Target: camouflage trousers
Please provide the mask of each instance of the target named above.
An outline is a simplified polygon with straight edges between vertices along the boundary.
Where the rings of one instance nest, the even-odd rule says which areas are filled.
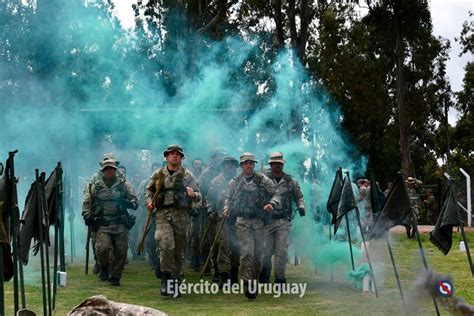
[[[101,268],[108,268],[111,275],[120,279],[127,258],[128,242],[128,231],[125,229],[119,229],[115,232],[111,232],[107,229],[103,229],[101,225],[96,234],[96,239],[94,248],[98,263]]]
[[[141,207],[135,212],[136,216],[136,221],[134,226],[130,229],[129,234],[129,242],[133,260],[137,260],[139,257],[137,253],[137,249],[142,233],[143,227],[145,223],[147,218],[148,212],[147,210]],[[143,259],[143,254],[139,256]]]
[[[236,223],[236,231],[238,238],[240,249],[240,268],[241,280],[246,281],[257,279],[262,268],[263,254],[263,249],[264,245],[263,241],[264,235],[264,226],[263,222],[260,218],[250,219],[245,219],[241,217],[238,217]]]
[[[264,251],[264,256],[263,265],[267,271],[267,275],[271,275],[272,265],[272,256],[274,256],[273,262],[274,268],[274,275],[275,279],[285,279],[286,266],[288,259],[289,233],[291,228],[291,224],[287,218],[273,220],[272,218],[266,226],[265,224]]]
[[[156,224],[156,219],[152,218],[149,231],[146,237],[145,238],[145,249],[148,256],[148,260],[150,265],[151,265],[155,271],[158,266],[159,260],[159,250],[157,246],[157,242],[155,238]]]
[[[160,271],[166,273],[171,273],[171,277],[178,278],[181,276],[184,259],[184,253],[187,237],[188,219],[188,215],[182,212],[184,210],[176,210],[175,215],[172,210],[166,210],[166,213],[159,209],[156,219],[156,227],[155,238],[158,244],[158,250],[157,254],[160,259]]]
[[[199,251],[200,244],[202,235],[204,232],[205,226],[203,223],[207,222],[207,213],[205,208],[200,208],[197,216],[191,218],[190,242],[191,244],[191,256],[196,258],[200,256]]]
[[[227,223],[225,223],[222,228],[219,238],[219,244],[217,258],[217,263],[218,269],[220,273],[231,273],[231,267],[238,267],[239,263],[239,247],[235,225],[231,225]]]

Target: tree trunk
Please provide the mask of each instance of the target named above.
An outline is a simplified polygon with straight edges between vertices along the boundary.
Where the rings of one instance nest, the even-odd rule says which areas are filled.
[[[405,106],[405,90],[404,67],[404,56],[405,58],[404,49],[403,36],[402,13],[402,0],[394,0],[394,13],[395,35],[396,75],[397,83],[397,100],[399,116],[399,125],[400,139],[399,139],[401,159],[402,170],[405,177],[411,176],[415,176],[414,166],[411,157],[409,145],[409,126],[406,115]]]

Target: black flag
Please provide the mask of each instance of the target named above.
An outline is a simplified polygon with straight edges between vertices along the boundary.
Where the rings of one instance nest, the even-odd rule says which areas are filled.
[[[342,170],[343,169],[339,168],[336,173],[332,186],[329,196],[327,204],[327,211],[332,214],[332,224],[336,224],[337,213],[338,211],[338,206],[340,199],[341,196],[343,179],[342,174]]]
[[[411,207],[410,200],[404,179],[401,174],[395,181],[386,198],[382,206],[382,209],[374,224],[372,232],[372,237],[379,238],[385,235],[390,228],[401,223],[408,213]]]
[[[345,215],[357,206],[352,188],[352,184],[349,177],[345,177],[343,182],[342,191],[340,196],[340,200],[338,205],[336,222],[334,228],[334,234],[336,234],[337,230],[344,215]]]
[[[452,230],[454,226],[459,226],[461,223],[461,210],[456,198],[454,184],[451,180],[445,194],[444,202],[434,229],[430,234],[430,240],[433,244],[437,246],[444,255],[448,254],[452,245]]]
[[[379,213],[382,208],[383,202],[384,204],[385,196],[383,192],[382,192],[377,183],[375,177],[372,172],[371,176],[370,195],[370,199],[371,203],[372,213],[375,214]]]

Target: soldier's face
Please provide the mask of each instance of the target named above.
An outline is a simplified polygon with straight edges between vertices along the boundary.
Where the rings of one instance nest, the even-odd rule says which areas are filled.
[[[273,173],[281,173],[283,169],[283,164],[281,163],[276,162],[272,162],[271,164],[270,162],[270,166]]]
[[[249,176],[251,176],[252,175],[254,171],[255,163],[254,161],[245,161],[240,164],[241,167],[244,175]]]
[[[116,174],[116,168],[111,167],[107,167],[102,170],[104,175],[104,178],[107,179],[112,179]]]
[[[202,161],[198,160],[195,160],[193,163],[193,168],[196,170],[200,170],[202,167]]]
[[[167,163],[168,163],[173,166],[176,166],[181,164],[182,158],[181,154],[177,151],[171,151],[171,152],[167,154],[166,159]]]
[[[236,169],[236,164],[235,164],[231,162],[225,162],[224,165],[224,172],[228,174],[230,173],[234,173]]]

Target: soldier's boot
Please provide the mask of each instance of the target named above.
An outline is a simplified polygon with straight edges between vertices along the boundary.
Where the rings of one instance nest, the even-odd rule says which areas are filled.
[[[179,298],[181,295],[179,288],[181,283],[181,279],[179,278],[175,278],[173,284],[171,288],[170,295],[174,298]]]
[[[199,272],[200,270],[200,260],[199,256],[193,256],[192,259],[192,268],[193,268],[195,272]]]
[[[93,268],[93,274],[98,274],[100,271],[100,267],[97,261],[96,261]]]
[[[262,283],[270,283],[270,269],[269,271],[268,267],[263,267],[262,270],[259,275],[259,282]]]
[[[228,283],[230,280],[230,274],[227,272],[223,272],[221,273],[220,274],[220,281],[219,288],[221,288],[222,290],[223,285]]]
[[[160,268],[159,264],[157,268],[155,268],[155,275],[157,279],[161,279],[162,277],[162,273],[160,269]]]
[[[217,264],[214,263],[214,271],[212,279],[212,282],[217,283],[220,281],[220,275],[218,271],[218,267]]]
[[[231,284],[237,284],[239,281],[238,277],[239,267],[232,266],[231,269],[231,273],[230,277],[231,281]]]
[[[286,279],[287,278],[275,278],[274,283],[277,284],[285,284],[287,282]]]
[[[100,281],[106,281],[110,278],[109,277],[108,267],[100,267],[99,278]]]
[[[170,294],[170,292],[168,288],[168,280],[171,279],[171,274],[168,272],[162,272],[161,275],[161,282],[160,291],[160,295],[165,296],[169,296]]]
[[[119,278],[115,276],[111,276],[108,281],[111,286],[120,286],[120,278]]]
[[[252,294],[249,289],[248,283],[246,282],[244,282],[244,294],[249,300],[253,300],[256,299],[257,295],[257,292],[253,293],[256,289],[253,289]]]

